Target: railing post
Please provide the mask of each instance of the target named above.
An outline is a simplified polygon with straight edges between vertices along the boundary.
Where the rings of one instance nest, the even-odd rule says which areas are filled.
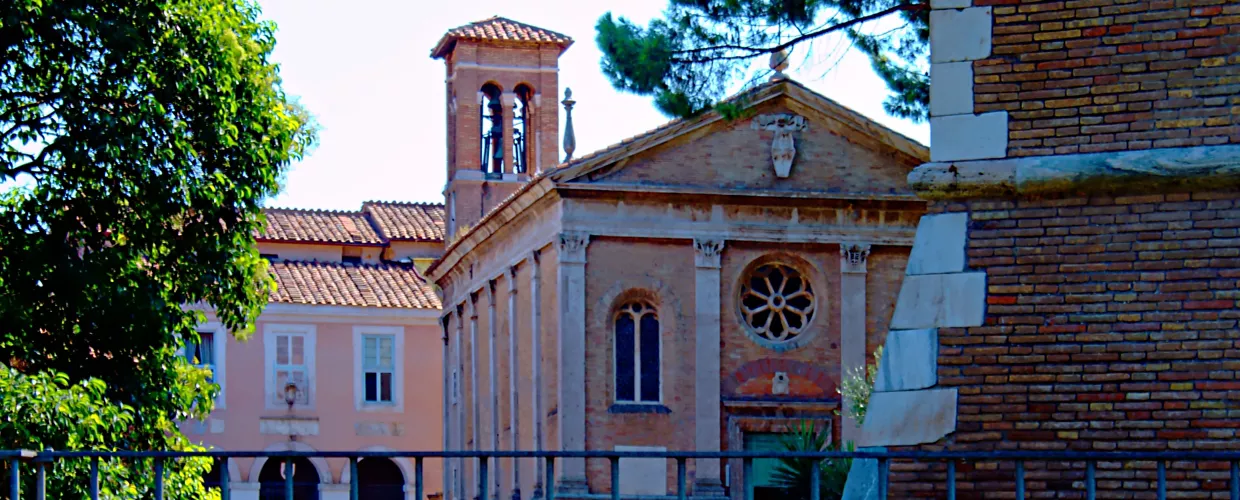
[[[821,461],[817,459],[811,459],[810,486],[810,500],[820,500],[820,481]]]
[[[686,500],[687,494],[687,483],[686,460],[683,456],[676,459],[677,465],[677,500]]]
[[[1240,462],[1232,461],[1230,464],[1230,500],[1240,500]]]
[[[359,483],[360,483],[358,475],[358,457],[350,457],[349,461],[350,473],[350,500],[359,500]]]
[[[292,457],[287,457],[283,465],[285,473],[285,500],[292,500],[294,497],[294,463]]]
[[[423,489],[423,457],[415,457],[415,496],[417,500],[424,500]]]
[[[163,500],[163,458],[156,458],[154,466],[155,472],[154,484],[155,494],[155,500]]]
[[[1025,472],[1024,463],[1021,459],[1016,462],[1016,500],[1024,500],[1025,496]]]
[[[753,467],[752,458],[748,457],[743,457],[742,478],[742,482],[744,493],[743,500],[754,500],[754,488],[752,482]]]
[[[99,457],[91,457],[89,487],[90,500],[99,500]],[[13,500],[17,500],[15,496]]]
[[[611,500],[620,500],[620,478],[619,457],[609,457],[611,476]]]
[[[229,457],[223,456],[220,465],[220,479],[221,489],[220,496],[221,500],[231,500],[231,480],[229,472]]]
[[[948,500],[956,500],[956,464],[954,460],[948,460],[947,465],[947,495]]]
[[[46,500],[46,462],[43,456],[36,459],[37,464],[36,473],[36,500]],[[45,452],[50,452],[50,449],[46,449]]]
[[[16,500],[20,499],[20,461],[17,457],[10,460],[10,500]]]
[[[879,500],[887,500],[888,494],[888,459],[884,457],[885,458],[879,458],[878,465],[878,476]]]
[[[554,471],[555,467],[555,463],[554,457],[548,455],[545,459],[545,483],[544,488],[546,500],[554,500],[555,496]]]
[[[1096,463],[1093,461],[1087,461],[1086,478],[1087,500],[1096,500]]]
[[[488,489],[489,478],[488,467],[489,457],[483,456],[478,459],[479,467],[479,479],[480,483],[479,490],[479,500],[490,500]]]
[[[1166,500],[1166,465],[1164,461],[1160,460],[1157,463],[1157,500]]]

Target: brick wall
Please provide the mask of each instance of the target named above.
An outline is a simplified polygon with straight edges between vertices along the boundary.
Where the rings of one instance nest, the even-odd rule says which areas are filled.
[[[970,211],[968,266],[987,273],[987,314],[984,327],[940,330],[939,385],[959,389],[958,430],[944,442],[924,449],[983,450],[1060,450],[1135,451],[1240,449],[1235,431],[1240,427],[1240,334],[1237,330],[1240,269],[1240,192],[1203,193],[938,204],[935,210]],[[1200,464],[1195,470],[1177,462],[1168,469],[1168,489],[1187,499],[1224,495],[1228,473],[1225,464]],[[1013,464],[984,464],[959,469],[961,497],[1011,497]],[[1099,465],[1099,498],[1121,498],[1117,489],[1153,490],[1154,463]],[[1037,497],[1048,491],[1083,491],[1083,464],[1030,463],[1028,492]],[[923,464],[893,465],[893,495],[942,495],[942,470]]]
[[[974,112],[1009,111],[1009,157],[1240,143],[1240,42],[1240,4],[1223,0],[1075,0],[1063,1],[975,0],[975,6],[993,5],[992,57],[974,62]]]

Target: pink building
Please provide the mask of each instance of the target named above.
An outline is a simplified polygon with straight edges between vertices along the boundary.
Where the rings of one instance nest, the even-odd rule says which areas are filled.
[[[419,271],[441,254],[443,246],[443,205],[368,202],[357,212],[268,209],[268,226],[257,238],[260,251],[270,261],[277,288],[251,336],[244,342],[231,336],[208,314],[201,345],[187,347],[187,356],[212,367],[222,392],[208,421],[187,423],[182,427],[190,438],[220,450],[428,450],[442,447],[442,331],[437,325],[441,303]],[[363,459],[359,464],[359,487],[367,499],[414,499],[414,463],[410,459]],[[294,475],[299,498],[346,499],[351,480],[347,459],[296,459]],[[282,491],[283,471],[275,459],[232,459],[227,467],[233,499],[265,499],[267,490]],[[431,494],[441,490],[441,463],[428,460],[424,465],[424,491]],[[218,482],[223,471],[216,470],[208,481]]]

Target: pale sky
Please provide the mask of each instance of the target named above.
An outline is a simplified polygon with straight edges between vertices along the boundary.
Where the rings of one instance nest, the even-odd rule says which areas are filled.
[[[430,49],[447,29],[497,15],[567,34],[576,41],[560,59],[559,86],[573,89],[577,157],[658,126],[669,119],[655,109],[650,98],[615,91],[600,71],[600,54],[594,42],[596,20],[607,11],[644,23],[664,10],[668,0],[631,0],[608,2],[595,0],[451,1],[405,0],[260,0],[265,17],[279,24],[274,60],[280,65],[286,91],[299,98],[321,125],[320,146],[308,157],[290,168],[284,190],[267,206],[356,210],[366,200],[442,202],[445,179],[445,117],[443,61],[430,59]],[[928,126],[887,116],[881,105],[888,89],[872,71],[868,59],[836,38],[823,38],[810,50],[799,46],[792,54],[791,78],[915,140],[928,144]]]

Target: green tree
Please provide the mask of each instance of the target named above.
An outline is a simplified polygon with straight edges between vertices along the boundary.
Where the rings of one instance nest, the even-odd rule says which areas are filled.
[[[755,59],[793,49],[830,33],[844,32],[854,46],[869,57],[877,74],[885,81],[891,92],[883,105],[889,114],[919,121],[926,118],[929,95],[929,77],[925,62],[928,55],[928,9],[926,0],[671,0],[663,16],[642,27],[622,17],[615,20],[610,12],[598,20],[596,41],[603,53],[602,69],[615,88],[653,97],[658,108],[671,116],[690,116],[714,106],[738,80],[757,82],[770,69],[753,70]],[[860,29],[864,23],[889,16],[898,16],[900,25],[883,33],[869,33]]]
[[[182,339],[194,339],[203,314],[182,307],[190,303],[210,306],[229,330],[245,336],[265,303],[272,283],[251,236],[262,220],[260,202],[277,191],[285,168],[315,144],[313,121],[283,92],[277,66],[270,61],[275,28],[250,0],[10,0],[0,3],[0,364],[0,402],[26,401],[21,411],[4,411],[0,419],[0,448],[192,449],[175,424],[210,412],[217,387],[177,354]],[[53,498],[80,498],[81,469],[66,465],[59,470],[65,488],[53,489]],[[120,498],[149,497],[138,474],[112,485]],[[201,461],[187,460],[169,464],[172,476],[201,469]],[[179,498],[196,498],[193,484],[170,489]]]

